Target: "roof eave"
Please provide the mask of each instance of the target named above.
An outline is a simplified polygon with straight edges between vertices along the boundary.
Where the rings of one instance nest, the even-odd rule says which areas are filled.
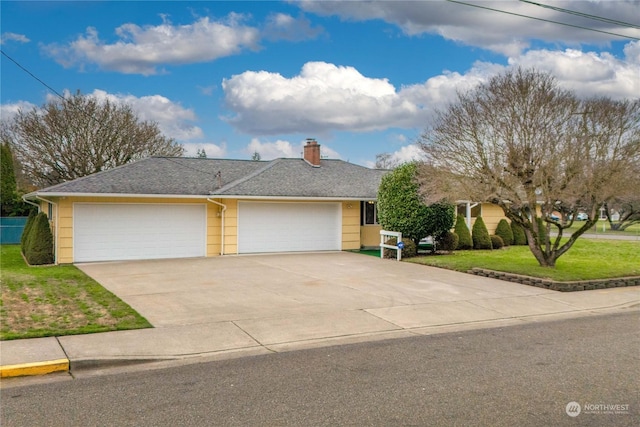
[[[205,199],[209,198],[224,199],[279,200],[304,201],[344,201],[377,200],[377,197],[356,197],[306,196],[266,196],[244,195],[220,195],[216,194],[202,195],[166,194],[145,194],[123,193],[88,193],[66,192],[46,192],[36,191],[22,196],[28,200],[37,200],[37,196],[56,197],[83,197],[106,198],[164,198],[187,199]]]

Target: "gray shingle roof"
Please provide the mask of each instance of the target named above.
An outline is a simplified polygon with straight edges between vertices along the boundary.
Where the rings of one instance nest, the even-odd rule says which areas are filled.
[[[370,169],[339,160],[321,160],[321,167],[314,167],[301,159],[281,159],[263,161],[188,158],[151,157],[129,164],[43,189],[36,193],[43,195],[60,193],[165,195],[275,197],[342,198],[375,199],[381,178],[387,171]]]

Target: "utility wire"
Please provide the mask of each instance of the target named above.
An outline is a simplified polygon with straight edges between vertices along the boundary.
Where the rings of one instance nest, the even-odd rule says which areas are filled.
[[[528,0],[519,0],[519,1],[530,4],[540,7],[547,8],[552,10],[570,14],[586,18],[600,21],[620,26],[640,29],[640,25],[638,25],[617,20],[607,18],[567,9],[535,2]]]
[[[507,11],[488,7],[477,4],[468,3],[460,1],[454,0],[446,0],[449,2],[455,3],[463,5],[487,10],[506,14],[540,21],[550,23],[596,32],[615,36],[635,40],[640,40],[640,38],[606,31],[600,30],[595,29],[583,26],[575,25],[547,19],[534,17],[532,16]]]
[[[0,48],[0,52],[7,58],[15,64],[21,69],[28,74],[33,78],[39,82],[56,95],[65,101],[65,97],[58,92],[42,80],[36,76],[10,56],[2,50]]]

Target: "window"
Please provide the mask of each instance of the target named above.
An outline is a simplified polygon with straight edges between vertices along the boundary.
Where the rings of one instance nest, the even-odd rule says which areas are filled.
[[[48,218],[50,221],[53,220],[53,204],[49,203],[48,204]]]
[[[361,225],[378,225],[377,216],[377,206],[375,201],[361,201]]]

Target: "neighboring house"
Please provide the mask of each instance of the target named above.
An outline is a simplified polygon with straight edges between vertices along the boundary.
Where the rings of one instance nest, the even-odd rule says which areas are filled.
[[[379,228],[377,223],[375,202],[380,181],[386,171],[370,169],[340,160],[321,159],[319,143],[308,139],[302,159],[280,159],[264,161],[153,157],[33,192],[25,196],[25,200],[38,205],[49,217],[53,228],[56,263],[211,256],[233,254],[308,251],[350,250],[379,245]]]

